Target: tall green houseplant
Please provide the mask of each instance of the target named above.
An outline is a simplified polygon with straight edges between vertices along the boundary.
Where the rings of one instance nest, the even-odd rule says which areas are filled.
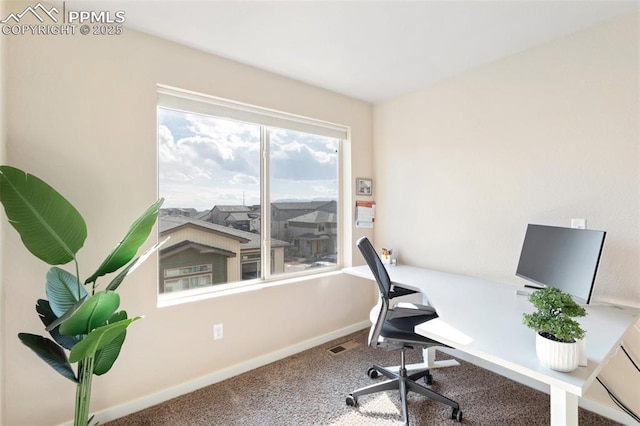
[[[57,372],[76,384],[74,426],[86,425],[90,422],[89,413],[93,375],[107,374],[116,360],[126,337],[126,328],[141,316],[129,318],[127,312],[119,309],[120,297],[116,291],[127,276],[162,244],[157,244],[142,255],[134,259],[140,247],[145,243],[156,221],[163,199],[156,201],[133,223],[123,239],[118,243],[98,268],[83,282],[80,278],[80,267],[76,255],[85,242],[87,231],[84,219],[74,206],[44,181],[19,169],[8,166],[0,166],[0,199],[10,223],[19,234],[25,247],[35,256],[51,266],[46,276],[46,299],[37,299],[36,310],[51,338],[29,333],[18,333],[19,339]],[[98,285],[99,278],[112,273],[117,273],[101,290]],[[58,267],[72,262],[74,274]],[[71,366],[77,362],[76,370]]]

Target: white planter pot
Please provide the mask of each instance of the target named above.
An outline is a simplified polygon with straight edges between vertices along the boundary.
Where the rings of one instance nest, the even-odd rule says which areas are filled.
[[[536,354],[542,364],[551,369],[562,372],[570,372],[577,368],[580,358],[579,343],[567,343],[554,341],[541,336],[540,334],[536,334]]]

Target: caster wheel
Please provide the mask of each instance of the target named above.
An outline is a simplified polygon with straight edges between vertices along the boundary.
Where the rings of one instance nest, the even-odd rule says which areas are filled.
[[[462,414],[463,414],[461,410],[454,408],[452,410],[451,418],[455,420],[459,423],[462,422]]]
[[[356,407],[357,405],[357,399],[350,394],[350,395],[347,396],[346,401],[346,405],[349,406]]]
[[[429,386],[431,386],[433,383],[433,378],[432,374],[428,373],[425,377],[425,383]]]
[[[367,370],[367,374],[369,378],[373,379],[377,378],[379,374],[377,370],[374,368],[372,367]]]

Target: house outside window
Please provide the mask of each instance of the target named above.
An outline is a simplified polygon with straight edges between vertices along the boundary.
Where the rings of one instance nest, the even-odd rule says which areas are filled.
[[[171,293],[201,288],[222,289],[290,276],[318,273],[338,266],[342,226],[339,222],[340,212],[340,159],[341,143],[348,138],[348,128],[341,126],[166,87],[159,87],[158,120],[159,194],[165,201],[158,218],[160,239],[171,237],[160,250],[160,293]],[[206,270],[197,270],[207,264]]]

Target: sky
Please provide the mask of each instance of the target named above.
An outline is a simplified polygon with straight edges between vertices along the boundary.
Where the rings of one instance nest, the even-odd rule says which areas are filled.
[[[199,211],[208,210],[217,205],[260,205],[260,127],[256,125],[166,109],[158,107],[159,196],[166,198],[163,207],[194,208]],[[339,140],[287,130],[270,128],[271,201],[309,200],[322,200],[337,199],[338,154],[337,153]]]

